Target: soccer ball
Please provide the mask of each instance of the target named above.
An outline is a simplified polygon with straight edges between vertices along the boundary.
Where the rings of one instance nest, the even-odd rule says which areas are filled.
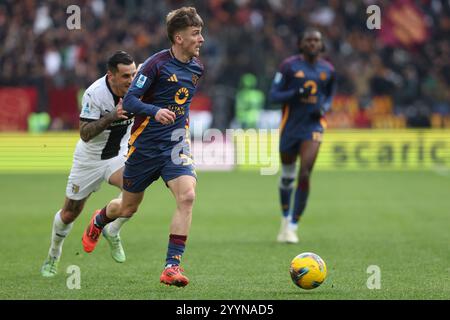
[[[325,262],[316,254],[307,252],[297,255],[291,262],[290,269],[290,273],[292,280],[298,287],[309,290],[310,289],[316,288],[322,284],[325,279],[327,274],[327,270]]]

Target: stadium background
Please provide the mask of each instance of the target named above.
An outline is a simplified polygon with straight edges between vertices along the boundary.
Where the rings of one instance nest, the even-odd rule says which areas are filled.
[[[449,275],[448,232],[450,205],[448,194],[450,187],[450,10],[448,2],[436,0],[356,1],[244,0],[176,1],[110,0],[72,1],[5,0],[0,2],[0,97],[2,115],[0,119],[0,192],[3,203],[0,216],[9,218],[2,226],[2,243],[14,238],[15,244],[2,250],[0,298],[126,298],[179,299],[190,298],[259,299],[450,298]],[[200,143],[204,129],[273,129],[279,127],[280,109],[267,100],[269,87],[279,63],[286,57],[296,53],[297,35],[307,26],[315,26],[323,32],[326,48],[325,57],[335,65],[338,77],[338,87],[331,111],[327,116],[328,128],[313,177],[313,188],[299,247],[278,247],[274,242],[279,220],[276,176],[262,177],[256,169],[264,165],[257,156],[256,164],[248,160],[267,142],[253,131],[239,133],[218,147],[244,160],[239,165],[200,167],[212,172],[200,172],[199,196],[193,228],[191,256],[185,259],[198,284],[184,293],[172,296],[154,284],[137,282],[131,275],[159,268],[164,246],[146,254],[145,264],[139,260],[139,245],[150,242],[165,243],[170,199],[163,187],[157,185],[149,196],[162,200],[155,207],[149,204],[141,211],[158,211],[155,215],[141,214],[123,235],[131,242],[127,248],[133,264],[120,282],[123,290],[107,293],[91,288],[77,292],[66,289],[64,268],[72,263],[89,270],[83,278],[86,283],[95,278],[95,268],[124,272],[108,260],[106,247],[94,258],[80,255],[78,237],[89,214],[83,214],[66,243],[63,255],[62,275],[57,285],[38,279],[38,269],[47,249],[52,216],[62,201],[77,134],[80,99],[85,88],[105,72],[107,56],[118,49],[126,50],[140,63],[148,56],[168,46],[164,22],[167,12],[182,5],[194,5],[204,19],[204,44],[200,56],[207,70],[192,104],[192,124],[201,128],[194,136],[195,143]],[[285,276],[290,258],[302,251],[315,251],[324,257],[330,267],[330,279],[319,294],[300,295]],[[258,120],[237,117],[236,105],[239,93],[245,91],[244,84],[263,94],[266,99],[252,104]],[[365,267],[380,263],[392,284],[387,290],[373,291],[367,289]],[[234,259],[242,262],[242,269],[237,265],[226,265],[227,280],[198,271],[203,255],[214,256],[220,266]],[[89,201],[85,211],[95,210],[117,194],[114,189],[106,186]],[[66,8],[74,3],[81,8],[81,30],[68,30]],[[381,7],[381,30],[368,30],[366,7],[372,4]],[[262,280],[250,270],[256,259],[262,259],[268,275]],[[417,283],[412,275],[422,273],[426,267],[430,278],[426,285]],[[207,241],[221,247],[222,253],[210,253]],[[110,289],[115,283],[103,277]],[[214,280],[223,282],[223,287],[210,283]],[[235,230],[235,238],[230,240],[230,230]],[[154,292],[148,296],[148,284]],[[434,267],[426,265],[430,258]],[[348,260],[356,255],[357,262]]]

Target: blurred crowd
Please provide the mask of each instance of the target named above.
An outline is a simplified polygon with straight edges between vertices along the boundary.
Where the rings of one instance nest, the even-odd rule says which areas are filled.
[[[106,71],[106,58],[117,49],[128,51],[139,64],[154,53],[169,46],[165,26],[165,16],[170,10],[185,5],[194,5],[203,18],[205,43],[201,51],[201,59],[207,68],[199,88],[201,97],[212,110],[214,127],[226,128],[234,116],[235,99],[244,72],[256,75],[258,89],[267,94],[275,72],[283,59],[297,52],[297,35],[308,26],[313,26],[322,31],[326,47],[325,58],[335,65],[338,78],[337,98],[330,119],[334,127],[375,127],[374,118],[377,114],[388,114],[407,127],[428,127],[433,125],[433,116],[446,117],[450,112],[450,13],[449,2],[444,0],[350,1],[286,0],[207,0],[203,1],[153,0],[46,0],[1,0],[0,8],[0,86],[36,86],[39,91],[39,110],[44,112],[47,104],[46,90],[50,87],[88,86]],[[376,3],[381,9],[383,30],[369,30],[366,25],[367,18],[366,7]],[[66,22],[70,14],[65,10],[75,2],[81,10],[81,30],[68,30]],[[264,109],[278,108],[266,99]]]

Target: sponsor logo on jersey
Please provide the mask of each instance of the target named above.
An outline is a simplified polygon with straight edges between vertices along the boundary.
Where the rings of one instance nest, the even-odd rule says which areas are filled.
[[[147,77],[145,75],[141,74],[137,80],[136,85],[139,88],[143,88],[145,83],[147,79]]]
[[[309,80],[305,82],[304,87],[305,88],[311,88],[311,94],[314,95],[316,94],[318,90],[318,86],[317,83],[313,80]]]
[[[118,120],[112,123],[111,123],[109,127],[120,126],[127,126],[131,124],[133,120],[134,119],[126,119],[122,120]]]
[[[174,74],[170,76],[167,80],[167,81],[172,82],[178,82],[178,80],[176,74]]]
[[[89,103],[85,103],[87,104],[83,107],[83,111],[82,112],[86,114],[90,114],[90,110]]]
[[[168,109],[173,112],[178,116],[183,116],[185,113],[185,108],[184,106],[174,105],[168,105],[167,108]]]
[[[189,96],[189,92],[187,88],[183,87],[176,92],[176,93],[174,98],[176,103],[180,105],[185,103]]]

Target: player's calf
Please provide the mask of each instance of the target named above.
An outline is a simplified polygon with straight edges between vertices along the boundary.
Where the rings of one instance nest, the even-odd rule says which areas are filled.
[[[76,200],[70,199],[66,197],[65,202],[62,209],[60,213],[60,216],[63,223],[68,224],[72,223],[79,216],[83,209],[86,202],[87,198],[79,200]]]

